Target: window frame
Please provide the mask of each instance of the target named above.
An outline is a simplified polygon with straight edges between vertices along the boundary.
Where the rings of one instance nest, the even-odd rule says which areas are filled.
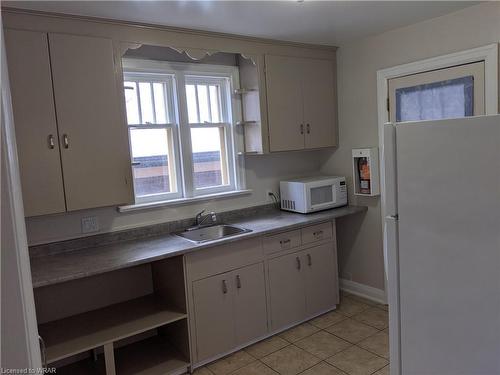
[[[168,76],[172,77],[172,95],[170,99],[172,107],[169,107],[169,113],[176,117],[169,119],[172,123],[161,126],[171,126],[174,146],[178,192],[161,194],[139,197],[135,194],[135,183],[134,187],[135,204],[153,202],[166,202],[178,199],[184,201],[188,199],[223,193],[230,193],[245,190],[245,185],[243,149],[243,129],[237,125],[241,120],[241,97],[232,93],[239,88],[239,68],[234,66],[202,64],[198,63],[183,63],[127,58],[122,59],[124,82],[126,82],[128,77],[140,76],[147,77]],[[204,188],[194,189],[194,167],[191,140],[191,128],[203,128],[224,127],[224,136],[229,184]],[[189,124],[186,90],[186,81],[191,82],[192,77],[198,77],[203,85],[212,77],[217,80],[228,79],[227,89],[221,91],[221,98],[222,116],[228,116],[223,123],[203,123]],[[146,125],[142,124],[141,127],[151,128],[157,125]]]

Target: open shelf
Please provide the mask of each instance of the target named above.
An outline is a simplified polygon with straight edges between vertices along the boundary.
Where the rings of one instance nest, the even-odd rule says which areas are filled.
[[[158,335],[120,348],[115,351],[116,375],[167,375],[183,374],[187,371],[189,364],[188,360],[168,343],[165,336]]]
[[[73,363],[64,366],[58,367],[56,371],[57,375],[106,375],[104,360],[103,356],[101,354],[96,362],[93,359],[89,358]]]
[[[165,305],[158,296],[150,295],[134,299],[128,301],[43,324],[39,325],[39,332],[45,341],[47,361],[49,363],[101,346],[107,343],[119,340],[154,328],[186,318],[186,313],[178,311]]]

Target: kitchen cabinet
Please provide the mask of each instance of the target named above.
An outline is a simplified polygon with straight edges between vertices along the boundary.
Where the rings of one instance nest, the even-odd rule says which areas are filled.
[[[335,80],[334,64],[331,60],[327,60],[271,55],[266,55],[266,79],[270,152],[321,148],[337,146],[336,117]]]
[[[34,216],[97,207],[129,203],[133,200],[127,132],[124,127],[124,119],[120,104],[113,55],[113,46],[110,39],[62,34],[6,29],[6,43],[16,131],[25,209],[25,216]]]
[[[26,216],[32,216],[65,212],[65,202],[55,109],[53,99],[52,81],[47,34],[41,32],[6,29],[5,34],[5,39],[13,109],[24,208]]]
[[[264,270],[263,263],[262,262],[192,282],[192,289],[196,334],[196,350],[197,360],[201,361],[229,351],[233,348],[265,335],[267,331],[267,315]]]

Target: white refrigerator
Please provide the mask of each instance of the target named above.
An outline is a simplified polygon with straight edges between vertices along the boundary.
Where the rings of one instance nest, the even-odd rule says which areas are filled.
[[[391,375],[500,375],[500,115],[447,120],[386,124],[384,131],[386,260],[387,264],[390,329]]]

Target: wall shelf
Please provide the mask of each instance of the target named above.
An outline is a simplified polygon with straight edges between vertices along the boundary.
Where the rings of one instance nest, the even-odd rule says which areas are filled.
[[[107,343],[119,340],[160,326],[178,321],[187,317],[186,313],[174,310],[168,307],[155,295],[149,295],[106,307],[46,323],[39,326],[39,333],[45,339],[47,362],[49,363],[101,346]]]

